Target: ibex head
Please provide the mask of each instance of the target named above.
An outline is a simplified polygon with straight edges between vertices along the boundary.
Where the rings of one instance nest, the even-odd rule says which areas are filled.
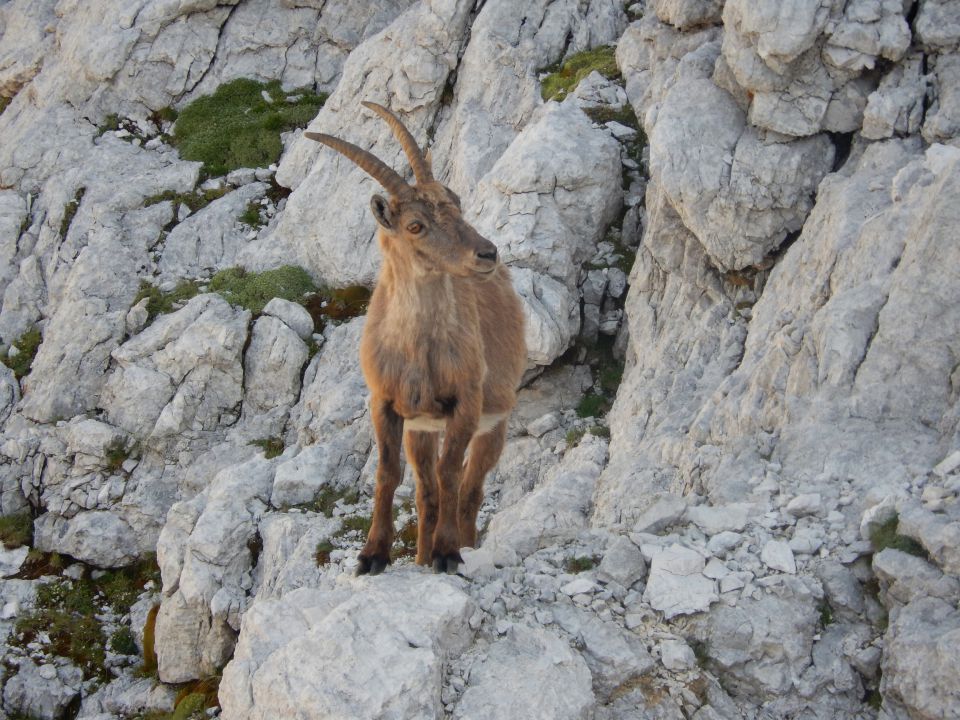
[[[421,272],[444,272],[459,276],[483,275],[492,274],[497,267],[498,257],[496,246],[476,232],[462,217],[459,197],[451,190],[433,178],[430,162],[421,151],[412,135],[399,119],[383,106],[365,101],[364,106],[374,111],[388,123],[410,162],[416,179],[416,185],[410,185],[395,171],[369,152],[353,144],[326,134],[306,132],[305,137],[327,145],[341,153],[378,181],[389,193],[389,200],[376,193],[371,199],[371,210],[382,231],[381,235],[390,252]]]

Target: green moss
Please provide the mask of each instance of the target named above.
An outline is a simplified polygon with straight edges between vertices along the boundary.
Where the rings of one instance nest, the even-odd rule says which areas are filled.
[[[8,97],[0,96],[0,115],[4,112],[11,102],[13,97]]]
[[[895,515],[884,523],[874,528],[870,534],[870,539],[874,552],[879,552],[887,548],[891,548],[929,560],[929,555],[922,545],[915,540],[897,533],[899,517]]]
[[[578,557],[573,557],[568,560],[565,566],[566,572],[573,574],[575,574],[587,571],[595,567],[598,561],[598,557],[588,556],[582,556]]]
[[[350,532],[358,532],[362,537],[366,537],[372,525],[372,518],[365,515],[359,515],[344,518],[342,522],[341,528],[338,534],[344,535]]]
[[[604,395],[593,393],[587,393],[579,402],[576,409],[577,414],[580,418],[597,417],[603,416],[609,409],[610,403]]]
[[[882,696],[878,689],[870,689],[864,698],[864,703],[874,710],[879,711],[882,706]]]
[[[329,518],[333,516],[333,509],[340,500],[345,504],[352,505],[358,501],[358,496],[355,491],[346,489],[339,489],[328,486],[324,486],[319,492],[314,501],[293,506],[294,508],[312,512],[320,513]]]
[[[260,203],[256,201],[251,201],[240,216],[240,221],[253,228],[259,228],[264,224],[260,215]]]
[[[578,429],[571,429],[566,434],[566,440],[568,447],[572,447],[578,444],[586,432],[582,427]]]
[[[155,554],[150,553],[133,565],[125,568],[110,570],[101,575],[96,583],[107,603],[116,613],[121,614],[127,612],[144,590],[146,585],[151,582],[156,586],[160,586],[160,573]]]
[[[9,643],[25,649],[29,643],[41,640],[41,632],[50,639],[43,643],[47,652],[68,658],[83,671],[85,677],[106,679],[108,674],[104,667],[106,639],[99,623],[93,615],[98,609],[95,600],[97,592],[93,582],[87,578],[74,581],[60,579],[38,586],[35,607],[22,614],[18,619],[15,628],[16,635]]]
[[[222,85],[211,95],[199,98],[181,110],[174,129],[173,142],[185,159],[203,162],[207,176],[218,176],[240,167],[266,167],[278,159],[282,150],[280,132],[304,126],[314,118],[326,99],[326,94],[315,94],[307,90],[285,93],[277,81],[265,84],[247,79],[239,79]],[[264,92],[270,97],[271,103],[263,98]]]
[[[597,71],[604,76],[611,79],[619,77],[620,73],[615,60],[615,48],[611,46],[603,46],[575,54],[562,63],[557,67],[547,69],[552,72],[541,80],[541,95],[544,100],[561,100],[576,87],[579,82],[593,71]]]
[[[608,438],[610,437],[610,428],[602,425],[594,425],[589,429],[589,433],[597,437]]]
[[[110,642],[110,649],[115,652],[124,655],[138,655],[139,651],[133,634],[129,627],[123,626],[118,629],[111,635]]]
[[[309,275],[303,268],[288,265],[275,269],[257,273],[245,271],[241,268],[232,268],[220,271],[210,280],[210,290],[219,293],[231,304],[242,306],[255,314],[260,314],[267,303],[272,299],[277,297],[292,301],[301,301],[307,294],[315,291],[316,287]]]
[[[174,122],[178,117],[178,112],[173,108],[168,106],[155,111],[150,118],[153,122],[159,126],[163,122]]]
[[[124,462],[130,457],[133,447],[128,445],[124,440],[118,439],[111,443],[106,449],[106,454],[105,458],[106,462],[105,468],[112,473],[116,473],[121,469]]]
[[[35,327],[26,332],[12,344],[18,351],[11,356],[9,350],[0,355],[0,360],[13,371],[17,379],[21,379],[30,373],[32,364],[42,340],[40,329]]]
[[[266,459],[271,459],[280,456],[284,450],[284,443],[281,437],[275,437],[273,438],[267,438],[251,441],[250,444],[259,447],[264,451],[264,455]]]
[[[319,542],[316,548],[315,555],[316,564],[319,566],[329,563],[330,559],[330,554],[336,547],[328,540],[324,540]]]
[[[198,282],[187,280],[181,281],[172,291],[164,292],[154,285],[142,280],[140,284],[140,289],[133,302],[133,306],[147,297],[148,324],[158,316],[172,312],[200,293]]]
[[[0,517],[0,541],[8,550],[25,545],[29,545],[32,540],[33,520],[30,511]]]
[[[61,239],[66,238],[67,234],[87,188],[82,187],[77,190],[73,199],[65,205],[61,222],[60,231],[60,235]]]
[[[825,628],[833,623],[834,619],[832,609],[826,601],[820,604],[820,623],[822,628]]]
[[[113,113],[106,116],[103,121],[98,127],[98,136],[102,136],[107,132],[117,130],[120,124],[120,119],[118,115]]]
[[[181,204],[186,205],[193,214],[202,209],[215,200],[221,198],[231,190],[227,187],[199,190],[189,193],[176,193],[169,190],[144,198],[144,207],[148,207],[166,201],[173,203],[175,208]]]
[[[625,103],[619,110],[612,106],[604,105],[591,108],[585,108],[584,111],[593,121],[599,124],[604,124],[608,122],[614,121],[626,126],[632,128],[638,132],[638,138],[645,140],[644,134],[637,117],[630,103]]]
[[[171,720],[187,720],[191,718],[198,718],[205,717],[206,703],[206,698],[204,694],[198,693],[190,693],[178,702],[174,712],[169,716]]]

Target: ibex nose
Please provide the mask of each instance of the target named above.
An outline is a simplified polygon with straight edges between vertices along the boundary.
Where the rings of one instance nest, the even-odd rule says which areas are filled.
[[[496,247],[491,248],[493,249],[485,249],[477,251],[477,256],[478,258],[492,262],[496,262],[498,255]]]

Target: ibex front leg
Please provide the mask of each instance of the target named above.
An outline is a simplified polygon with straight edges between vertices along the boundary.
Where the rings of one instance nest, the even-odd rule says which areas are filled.
[[[375,395],[371,400],[371,414],[377,442],[379,456],[376,477],[376,488],[372,521],[366,544],[359,556],[358,574],[379,574],[390,562],[390,549],[394,535],[392,511],[394,493],[402,478],[400,457],[402,445],[403,419],[394,411],[391,403]]]
[[[481,399],[478,392],[474,395],[458,397],[453,416],[448,420],[438,472],[439,478],[439,516],[434,538],[432,553],[434,572],[455,573],[461,561],[458,522],[458,498],[465,453],[478,426],[481,404]]]

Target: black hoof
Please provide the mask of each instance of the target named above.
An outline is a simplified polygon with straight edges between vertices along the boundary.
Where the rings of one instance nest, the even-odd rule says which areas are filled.
[[[383,572],[383,571],[390,562],[389,558],[378,556],[364,556],[362,555],[358,557],[359,563],[356,572],[357,576],[366,574],[373,575],[377,575]]]
[[[435,573],[441,574],[445,573],[450,574],[456,574],[458,569],[458,565],[463,562],[459,552],[455,552],[448,554],[439,554],[434,556],[433,563],[433,569]]]

